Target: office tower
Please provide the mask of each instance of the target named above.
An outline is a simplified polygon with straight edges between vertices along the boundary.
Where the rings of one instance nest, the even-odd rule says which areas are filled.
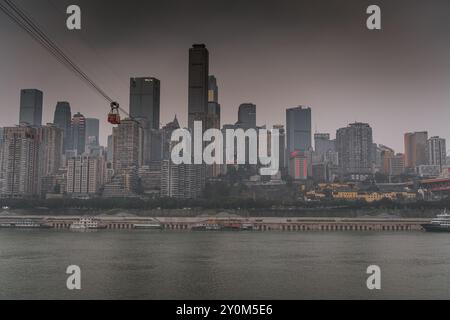
[[[71,135],[71,123],[72,117],[70,104],[67,102],[58,102],[56,106],[54,115],[54,119],[53,123],[58,127],[63,130],[63,152],[73,149],[73,145]]]
[[[130,78],[130,116],[135,119],[141,122],[141,123],[145,129],[159,129],[160,125],[160,80],[152,77],[143,77],[139,78]]]
[[[86,118],[85,121],[85,132],[86,132],[85,136],[85,140],[86,146],[99,146],[99,130],[100,124],[99,119],[90,118]]]
[[[2,155],[3,157],[2,165],[3,173],[3,183],[1,192],[1,196],[5,198],[18,198],[31,197],[37,194],[38,170],[38,161],[39,141],[37,133],[35,128],[28,126],[19,126],[17,127],[8,127],[4,128],[4,138]]]
[[[345,128],[337,129],[336,140],[336,147],[338,154],[341,173],[345,175],[349,174],[351,175],[370,174],[372,171],[372,159],[373,145],[372,128],[367,123],[353,123]]]
[[[447,165],[446,162],[447,153],[446,146],[446,140],[442,138],[435,136],[436,137],[431,137],[427,142],[427,149],[426,147],[427,155],[427,161],[429,165],[435,165],[440,167],[441,171],[443,167]]]
[[[405,164],[406,168],[410,169],[414,169],[418,166],[427,164],[427,154],[426,150],[428,137],[428,132],[415,132],[413,133],[406,133],[404,137],[405,153]]]
[[[84,116],[80,113],[79,112],[73,116],[71,124],[71,129],[72,149],[77,151],[77,155],[82,155],[85,151],[86,126],[86,120]]]
[[[220,130],[221,124],[221,107],[219,103],[218,90],[217,79],[213,76],[209,76],[208,106],[207,123],[207,129],[216,129]],[[207,170],[206,174],[207,178],[216,177],[220,176],[220,164],[213,164],[207,166],[206,170]]]
[[[335,151],[335,140],[331,140],[330,138],[330,134],[326,133],[315,133],[314,136],[315,148],[315,152],[318,158],[322,161],[324,161],[325,155],[330,151]]]
[[[43,97],[43,92],[36,89],[21,89],[20,106],[20,117],[19,124],[27,124],[33,126],[40,126],[42,123],[42,115]]]
[[[144,138],[143,136],[144,132],[139,122],[132,119],[124,119],[117,127],[113,128],[113,165],[115,173],[118,174],[122,173],[132,168],[137,168],[143,164],[143,148]]]
[[[188,128],[193,131],[194,125],[194,121],[201,121],[203,125],[203,129],[206,130],[206,124],[208,111],[209,67],[209,52],[204,44],[194,44],[189,51],[189,79],[188,102]]]
[[[238,117],[238,122],[235,124],[239,127],[245,129],[249,129],[251,128],[256,129],[256,105],[255,105],[251,103],[244,103],[239,106]]]
[[[291,109],[287,109],[286,114],[287,146],[287,150],[288,154],[289,154],[295,151],[306,151],[311,149],[312,140],[311,121],[311,108],[299,106]]]
[[[80,197],[91,196],[97,194],[102,186],[103,186],[105,174],[105,162],[103,156],[91,156],[83,155],[68,159],[67,172],[67,183],[66,190],[67,194],[73,197]]]
[[[207,123],[207,128],[211,128],[220,129],[221,123],[221,109],[218,98],[218,90],[217,79],[213,76],[209,76],[208,106]]]
[[[210,75],[208,78],[208,102],[213,102],[218,103],[219,101],[218,94],[219,96],[219,91],[216,78],[214,75]]]

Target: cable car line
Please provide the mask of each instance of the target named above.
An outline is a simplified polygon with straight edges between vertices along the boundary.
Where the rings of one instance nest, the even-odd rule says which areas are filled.
[[[120,119],[119,110],[128,116],[128,113],[122,108],[93,81],[87,74],[83,72],[81,68],[74,62],[34,23],[32,19],[27,16],[27,14],[16,5],[9,0],[2,0],[7,5],[3,5],[0,1],[0,10],[4,12],[9,17],[20,27],[24,30],[34,39],[49,52],[60,62],[84,81],[89,86],[110,103],[111,111],[108,116],[108,121],[113,124],[120,124]]]

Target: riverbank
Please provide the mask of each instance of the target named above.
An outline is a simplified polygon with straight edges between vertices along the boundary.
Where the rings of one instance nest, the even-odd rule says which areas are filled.
[[[173,209],[151,209],[147,210],[137,209],[98,209],[80,208],[50,209],[45,207],[25,209],[12,209],[0,211],[0,216],[42,216],[46,215],[57,216],[117,216],[125,217],[129,216],[144,217],[201,217],[226,215],[240,217],[305,217],[318,218],[322,217],[349,218],[362,218],[366,217],[375,218],[419,218],[430,219],[434,217],[444,209],[440,208],[421,208],[413,209],[409,208],[395,209],[373,208],[362,208],[358,209],[341,206],[342,207],[324,208],[304,208],[290,207],[286,208],[236,209],[211,209],[195,208]]]

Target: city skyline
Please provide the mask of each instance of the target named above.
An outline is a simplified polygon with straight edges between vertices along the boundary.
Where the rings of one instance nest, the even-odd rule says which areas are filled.
[[[58,24],[64,17],[65,1],[53,6],[40,2],[21,1],[21,5],[72,54],[107,91],[113,93],[126,109],[129,96],[127,84],[130,77],[146,75],[161,79],[161,123],[169,123],[176,113],[183,127],[187,125],[187,48],[193,43],[206,43],[210,53],[210,73],[215,75],[221,90],[222,124],[235,123],[237,111],[241,103],[252,102],[258,107],[258,125],[273,125],[283,123],[284,109],[299,105],[311,106],[314,113],[312,122],[313,132],[329,132],[334,136],[335,130],[355,121],[369,123],[374,129],[374,141],[393,147],[396,151],[403,152],[403,136],[404,132],[428,130],[432,135],[450,138],[446,126],[450,66],[447,58],[449,50],[445,43],[448,21],[441,16],[432,18],[419,14],[422,5],[412,7],[401,1],[391,4],[381,0],[383,15],[383,31],[372,34],[364,28],[365,3],[349,3],[344,6],[332,1],[315,5],[308,1],[302,1],[295,5],[282,1],[271,20],[272,31],[263,26],[264,16],[258,8],[251,12],[252,5],[239,3],[219,14],[216,8],[223,4],[220,0],[210,3],[199,1],[185,8],[188,16],[197,18],[200,7],[218,23],[204,30],[198,26],[185,32],[180,32],[187,20],[173,25],[173,30],[181,33],[175,42],[173,31],[164,32],[159,36],[142,24],[143,13],[137,14],[136,21],[122,18],[121,4],[108,4],[108,13],[97,10],[106,3],[100,1],[90,4],[85,1],[79,2],[85,17],[83,29],[79,34],[71,33]],[[78,111],[87,116],[104,120],[108,107],[102,99],[66,71],[57,62],[7,19],[0,19],[0,32],[9,43],[8,48],[0,54],[1,61],[13,61],[5,66],[5,70],[15,70],[13,78],[0,77],[1,110],[8,110],[7,116],[0,120],[0,126],[12,125],[18,114],[18,90],[22,88],[37,88],[44,91],[44,123],[51,122],[54,104],[58,101],[70,101],[74,113]],[[148,15],[162,15],[152,23],[161,23],[160,29],[165,31],[170,10],[176,2],[170,1]],[[228,15],[236,14],[236,24],[227,27],[241,31],[234,41],[230,40],[225,21]],[[106,146],[106,138],[112,128],[101,121],[101,144]],[[445,13],[447,4],[441,1],[434,1]],[[120,21],[121,32],[117,32],[111,21]],[[132,1],[126,12],[136,9],[138,2]],[[299,22],[305,16],[310,16],[306,26]],[[146,43],[158,43],[152,51]],[[124,31],[134,30],[129,37],[125,37]],[[265,9],[270,5],[263,1],[260,9]],[[142,4],[142,12],[147,12],[148,4]],[[124,52],[124,48],[133,48],[132,52]],[[20,77],[25,69],[28,77]],[[34,52],[31,59],[25,52]],[[426,107],[427,117],[422,116]]]

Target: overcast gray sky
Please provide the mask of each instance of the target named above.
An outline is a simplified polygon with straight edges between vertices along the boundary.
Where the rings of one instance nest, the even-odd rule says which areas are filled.
[[[153,76],[161,79],[161,121],[166,124],[177,114],[182,124],[186,126],[187,110],[188,49],[194,43],[205,43],[210,51],[210,73],[217,77],[220,88],[220,102],[222,106],[222,124],[236,122],[238,105],[248,101],[256,104],[258,125],[285,124],[285,108],[308,104],[313,110],[313,128],[321,132],[330,132],[334,137],[336,129],[355,121],[369,122],[373,127],[375,141],[392,147],[403,153],[403,132],[428,129],[429,134],[450,138],[450,44],[450,1],[442,0],[419,1],[409,0],[384,1],[348,0],[269,1],[265,0],[139,0],[117,1],[95,0],[16,0],[53,39],[111,96],[128,109],[128,78],[132,76]],[[70,101],[73,113],[79,111],[88,117],[97,117],[104,120],[108,111],[108,104],[74,75],[67,70],[4,15],[0,12],[0,108],[2,112],[0,127],[18,123],[19,93],[20,88],[37,88],[44,91],[44,121],[52,122],[55,103],[60,100]],[[65,26],[65,9],[70,4],[78,4],[82,10],[82,31],[68,31]],[[366,30],[366,7],[377,3],[382,9],[382,31]],[[112,128],[103,120],[101,130],[103,144]]]

